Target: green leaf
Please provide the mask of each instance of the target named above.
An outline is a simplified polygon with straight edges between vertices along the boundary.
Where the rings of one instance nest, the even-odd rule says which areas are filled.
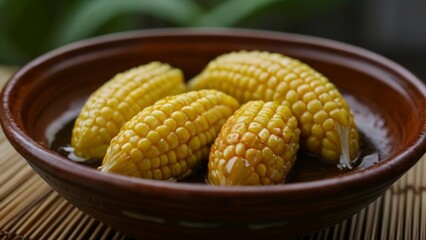
[[[27,60],[28,60],[28,56],[21,51],[7,36],[0,32],[0,63],[7,64],[23,64],[21,63]]]
[[[259,10],[277,2],[281,2],[284,0],[252,0],[248,1],[234,0],[229,0],[224,2],[205,14],[196,19],[194,23],[195,26],[220,26],[227,27],[232,26]]]
[[[5,4],[7,0],[0,0],[0,11],[4,5]]]
[[[26,11],[28,7],[31,2],[31,0],[14,0],[16,1],[8,0],[0,0],[0,10],[3,12],[0,12],[0,17],[1,21],[0,23],[0,27],[2,31],[9,30],[13,27],[16,22],[22,21],[23,16],[25,16]]]
[[[186,26],[195,17],[200,14],[201,11],[196,4],[189,0],[119,0],[95,0],[81,3],[77,8],[65,22],[62,27],[62,31],[59,32],[56,42],[59,45],[91,36],[98,29],[109,20],[121,14],[141,13],[157,17],[158,18],[169,21],[176,25]]]

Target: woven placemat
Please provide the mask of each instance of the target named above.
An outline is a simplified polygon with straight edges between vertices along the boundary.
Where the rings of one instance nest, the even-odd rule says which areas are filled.
[[[13,239],[132,239],[80,211],[56,193],[37,175],[25,161],[13,148],[0,129],[0,240]],[[308,236],[300,237],[300,239],[355,239],[426,239],[426,154],[418,163],[389,189],[384,195],[349,219],[332,227]],[[11,71],[0,66],[0,86],[10,74]]]

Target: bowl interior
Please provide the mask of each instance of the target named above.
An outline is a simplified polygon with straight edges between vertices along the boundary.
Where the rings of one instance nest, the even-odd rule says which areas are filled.
[[[312,170],[310,174],[303,174],[303,170],[295,170],[294,178],[298,181],[315,180],[361,171],[367,168],[374,168],[410,148],[424,128],[425,115],[418,109],[424,106],[424,93],[419,92],[417,85],[407,81],[402,68],[372,53],[356,48],[329,41],[293,36],[270,35],[263,37],[258,34],[247,33],[233,34],[232,32],[218,33],[189,32],[185,33],[172,31],[165,34],[131,34],[123,36],[92,40],[58,50],[34,62],[27,67],[32,69],[20,77],[20,82],[16,89],[16,99],[15,110],[21,114],[21,125],[30,136],[43,147],[57,151],[58,144],[66,145],[69,141],[72,121],[76,117],[84,102],[94,90],[117,73],[132,67],[152,61],[160,61],[168,63],[183,70],[186,80],[190,79],[204,68],[208,62],[223,53],[239,50],[262,50],[281,53],[301,60],[328,77],[342,92],[351,106],[363,139],[363,154],[358,166],[353,172],[335,172],[335,166],[325,166],[318,161],[306,166]],[[322,167],[323,171],[315,171],[318,167]],[[62,161],[70,161],[63,156]]]

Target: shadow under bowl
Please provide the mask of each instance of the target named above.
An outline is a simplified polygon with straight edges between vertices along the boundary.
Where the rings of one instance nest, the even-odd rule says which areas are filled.
[[[18,71],[4,87],[1,97],[1,123],[7,138],[32,167],[52,188],[78,208],[124,233],[143,239],[163,239],[172,236],[176,239],[199,238],[207,239],[287,237],[302,235],[343,221],[376,199],[421,158],[426,148],[426,89],[422,82],[398,64],[366,50],[329,40],[299,35],[236,29],[164,29],[127,33],[86,40],[58,49],[31,62]],[[161,181],[134,178],[100,172],[94,169],[69,160],[50,147],[55,136],[66,124],[74,119],[90,93],[115,74],[129,68],[155,60],[165,62],[182,69],[188,79],[200,72],[208,62],[220,54],[241,49],[278,52],[301,60],[325,75],[343,92],[351,106],[365,143],[363,157],[356,168],[350,171],[327,174],[320,171],[322,164],[308,166],[308,175],[303,175],[303,159],[299,159],[293,178],[299,180],[276,186],[228,187],[215,187],[200,183]]]

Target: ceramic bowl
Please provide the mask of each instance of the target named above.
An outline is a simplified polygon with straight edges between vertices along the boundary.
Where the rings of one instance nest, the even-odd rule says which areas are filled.
[[[3,89],[1,97],[1,123],[7,138],[32,167],[52,188],[78,208],[120,231],[137,238],[148,239],[194,239],[261,238],[276,237],[283,238],[303,235],[340,222],[348,218],[382,195],[398,178],[414,165],[426,151],[426,88],[422,82],[398,64],[369,51],[334,41],[306,36],[271,32],[233,29],[162,29],[127,33],[86,40],[56,50],[38,58],[25,66],[15,74]],[[329,78],[342,92],[352,107],[362,138],[362,152],[356,167],[349,171],[338,171],[336,167],[308,157],[302,154],[299,158],[288,183],[272,186],[234,187],[213,187],[200,180],[185,182],[159,181],[134,178],[101,172],[89,166],[67,159],[53,145],[62,139],[65,143],[69,143],[70,125],[90,93],[115,74],[131,67],[155,60],[166,62],[183,70],[187,79],[200,72],[207,63],[220,54],[241,49],[273,51],[302,60]]]

